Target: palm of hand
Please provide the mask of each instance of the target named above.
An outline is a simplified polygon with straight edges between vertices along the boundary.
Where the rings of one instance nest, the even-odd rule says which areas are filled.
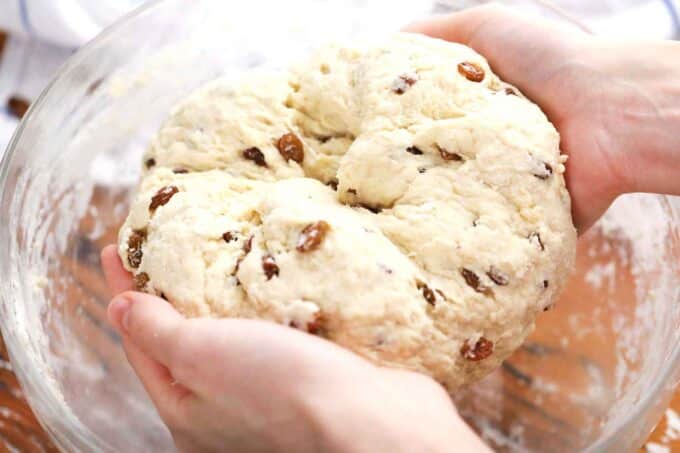
[[[633,91],[613,73],[607,73],[607,67],[590,63],[602,60],[596,53],[606,52],[606,48],[595,46],[591,37],[572,30],[563,30],[548,23],[535,22],[514,14],[505,8],[491,5],[477,8],[423,23],[411,25],[407,30],[465,44],[471,47],[487,58],[491,66],[501,78],[515,85],[532,100],[538,103],[561,134],[561,149],[568,157],[566,178],[571,197],[574,221],[579,231],[584,231],[603,213],[616,196],[626,190],[629,183],[627,157],[623,151],[623,137],[612,136],[612,131],[621,129],[621,125],[632,122],[623,112],[648,110],[650,106],[642,93]]]

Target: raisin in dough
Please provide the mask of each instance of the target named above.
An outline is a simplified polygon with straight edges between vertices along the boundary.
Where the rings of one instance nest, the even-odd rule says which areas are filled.
[[[405,368],[429,374],[452,390],[479,379],[499,365],[531,332],[537,314],[551,307],[564,286],[574,262],[576,233],[570,215],[570,201],[563,177],[565,158],[559,154],[559,135],[539,108],[493,74],[483,58],[467,47],[415,35],[397,34],[377,44],[351,47],[328,45],[286,73],[250,76],[241,81],[217,81],[198,91],[173,111],[144,156],[146,170],[129,216],[120,232],[119,253],[139,289],[163,296],[187,316],[243,317],[267,319],[325,337],[380,365]]]

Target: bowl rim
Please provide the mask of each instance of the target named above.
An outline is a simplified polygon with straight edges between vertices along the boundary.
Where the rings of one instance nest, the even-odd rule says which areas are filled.
[[[0,161],[0,204],[10,189],[7,182],[10,165],[16,153],[26,128],[50,100],[53,88],[62,82],[71,71],[78,68],[82,61],[88,58],[93,50],[99,47],[102,42],[113,36],[130,22],[168,3],[182,0],[149,0],[119,18],[80,48],[63,63],[54,76],[31,105],[14,132]],[[680,376],[675,376],[679,372],[673,365],[680,362],[680,342],[676,342],[671,351],[669,360],[662,364],[655,379],[641,398],[634,403],[626,415],[621,417],[611,428],[607,437],[598,439],[592,444],[585,447],[584,451],[591,452],[606,451],[615,445],[622,432],[632,429],[633,424],[652,406],[660,402],[658,398],[668,386],[675,387],[680,383]],[[58,447],[71,451],[80,451],[73,441],[92,447],[92,439],[84,439],[81,434],[75,436],[71,433],[65,434],[54,430],[50,420],[35,410],[36,418]],[[29,405],[33,408],[32,401],[39,392],[34,391],[41,386],[26,377],[28,361],[18,361],[12,350],[15,346],[15,342],[6,342],[11,365],[22,387],[30,388],[34,393],[24,392]],[[680,218],[680,198],[662,194],[655,194],[672,213],[672,221]],[[5,338],[9,337],[15,340],[16,336],[13,329],[7,329],[8,321],[6,317],[0,317],[0,324],[3,328],[2,333]],[[94,440],[95,445],[99,444],[99,448],[108,449],[107,443],[91,430],[86,428],[88,433]],[[4,307],[10,303],[9,295],[3,290],[0,294],[0,305]],[[668,303],[680,303],[680,288],[677,290],[677,300]],[[533,0],[540,6],[545,6],[541,0]],[[669,400],[673,392],[669,392],[664,400]],[[4,245],[0,241],[0,249]]]
[[[0,206],[6,196],[12,197],[13,193],[7,183],[10,165],[14,157],[27,127],[50,100],[53,88],[59,84],[100,46],[100,44],[116,34],[130,22],[155,9],[172,0],[147,0],[119,17],[71,55],[64,62],[57,70],[52,78],[29,107],[17,126],[0,159]],[[84,436],[82,431],[65,433],[55,428],[53,418],[35,410],[34,400],[40,395],[44,395],[42,384],[28,378],[28,370],[36,359],[18,360],[14,352],[17,336],[13,328],[8,328],[8,318],[0,315],[0,325],[12,369],[17,378],[22,389],[30,388],[31,392],[23,391],[24,397],[39,423],[60,451],[113,451],[105,440],[89,428],[82,424],[89,437]],[[0,307],[11,305],[10,298],[3,286],[0,290]],[[0,241],[0,250],[4,249],[6,241]],[[10,338],[15,341],[6,341]]]

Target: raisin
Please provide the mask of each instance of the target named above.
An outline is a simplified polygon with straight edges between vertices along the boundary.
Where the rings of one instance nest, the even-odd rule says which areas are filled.
[[[166,186],[158,190],[158,191],[152,198],[149,207],[150,212],[152,213],[159,207],[167,204],[174,195],[180,191],[176,186]]]
[[[247,255],[252,250],[252,246],[253,236],[250,236],[248,240],[244,243],[243,248],[244,254]]]
[[[297,241],[296,249],[300,252],[309,252],[317,249],[322,243],[330,229],[330,225],[326,222],[322,220],[312,224],[307,225],[302,231]]]
[[[400,95],[404,94],[407,90],[417,82],[417,74],[413,73],[406,73],[401,75],[395,79],[392,85],[392,91],[397,94]]]
[[[476,292],[483,293],[488,293],[488,288],[482,284],[478,275],[474,272],[466,268],[462,268],[460,272],[468,286],[472,287]]]
[[[145,161],[145,165],[148,170],[156,165],[156,161],[154,158],[150,158]]]
[[[252,248],[252,244],[253,236],[250,236],[248,240],[244,242],[243,248],[244,254],[239,257],[236,262],[234,269],[232,273],[232,276],[236,276],[239,270],[241,262],[242,262],[246,255],[250,252]],[[240,281],[237,278],[237,286],[240,285]]]
[[[532,242],[536,242],[539,247],[540,247],[541,251],[545,250],[544,242],[543,244],[540,234],[537,232],[533,232],[529,234],[528,239]]]
[[[7,104],[7,109],[9,113],[18,119],[22,119],[30,107],[30,103],[25,99],[17,96],[13,96],[8,99]]]
[[[554,304],[551,304],[546,306],[543,308],[544,313],[545,312],[552,310],[554,308]]]
[[[273,256],[268,254],[262,257],[262,267],[265,274],[267,278],[267,280],[271,280],[272,277],[277,276],[278,278],[279,272],[279,268]]]
[[[393,274],[393,270],[381,263],[378,263],[378,268],[382,270],[389,275]]]
[[[474,63],[470,62],[462,62],[458,64],[458,72],[468,80],[474,82],[481,82],[484,78],[485,74],[483,69],[478,65]]]
[[[138,268],[141,263],[143,255],[142,246],[147,237],[147,232],[145,228],[140,230],[134,230],[128,239],[128,247],[127,251],[128,255],[128,262],[131,268]]]
[[[446,161],[461,161],[463,160],[462,156],[456,153],[450,152],[446,150],[438,145],[436,145],[436,146],[439,151],[441,158]]]
[[[373,206],[365,204],[360,204],[360,206],[366,209],[375,214],[377,214],[381,212],[383,208],[379,206]]]
[[[189,173],[189,170],[185,168],[179,167],[178,168],[174,168],[173,171],[174,174],[185,174]]]
[[[321,312],[317,312],[314,314],[314,318],[303,327],[298,321],[293,320],[289,321],[288,326],[296,329],[303,330],[311,334],[326,337],[327,333],[325,326],[325,318]]]
[[[427,170],[425,167],[418,167],[418,171],[420,174],[424,174]]]
[[[546,289],[547,289],[549,285],[549,281],[547,280],[543,280],[542,285],[543,283],[543,288]]]
[[[469,340],[466,340],[460,350],[461,355],[467,360],[472,361],[480,361],[488,357],[492,354],[493,350],[493,342],[490,341],[483,337],[482,337],[472,346],[470,346]]]
[[[264,154],[259,148],[255,147],[251,147],[243,151],[242,155],[245,159],[253,161],[257,165],[263,167],[267,167]]]
[[[543,180],[547,180],[553,173],[553,169],[551,165],[545,162],[541,162],[532,174],[537,178]]]
[[[423,151],[421,150],[416,146],[410,146],[405,150],[408,152],[414,155],[423,155]]]
[[[307,324],[307,330],[310,334],[315,335],[326,337],[327,335],[325,324],[325,320],[321,312],[316,312],[313,320]]]
[[[292,133],[287,133],[279,138],[276,145],[282,157],[287,161],[292,160],[298,163],[302,163],[304,156],[304,147],[302,142],[296,134]]]
[[[512,95],[517,96],[517,92],[514,89],[510,87],[506,87],[504,90],[505,94],[508,95]]]
[[[333,178],[327,182],[326,185],[330,187],[334,190],[337,191],[338,186],[339,182],[337,178]]]
[[[509,281],[509,277],[504,273],[492,265],[486,275],[496,284],[500,286],[504,286],[508,285]]]
[[[147,273],[143,272],[134,276],[133,281],[134,286],[135,290],[140,291],[146,291],[148,282],[150,281],[149,275]]]
[[[416,285],[417,289],[421,290],[422,294],[424,298],[430,305],[435,306],[436,302],[436,297],[434,293],[430,287],[426,284],[420,280],[416,280]]]
[[[232,232],[226,232],[222,235],[222,239],[226,242],[228,243],[237,239],[236,234]]]

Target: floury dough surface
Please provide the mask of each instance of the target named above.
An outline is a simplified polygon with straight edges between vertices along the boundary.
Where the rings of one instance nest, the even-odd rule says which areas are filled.
[[[574,262],[576,232],[572,224],[558,134],[539,108],[492,74],[485,60],[467,47],[414,35],[398,34],[375,45],[355,48],[328,46],[286,73],[249,75],[240,81],[218,80],[201,89],[174,110],[144,156],[145,174],[128,218],[120,233],[119,253],[139,288],[165,297],[187,316],[254,317],[276,321],[335,341],[378,364],[428,373],[451,390],[486,375],[521,344],[532,328],[537,314],[550,307],[564,286]]]

